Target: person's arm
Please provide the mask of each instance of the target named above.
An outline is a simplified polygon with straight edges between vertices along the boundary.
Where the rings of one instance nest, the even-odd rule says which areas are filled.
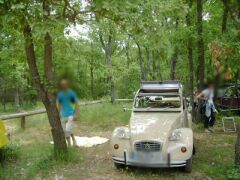
[[[197,99],[205,100],[203,92],[202,92],[197,95]]]
[[[77,99],[75,109],[74,119],[72,120],[77,121],[80,107],[79,102]]]
[[[73,95],[75,103],[75,112],[73,120],[76,121],[77,121],[80,107],[78,98],[75,92],[73,92]]]

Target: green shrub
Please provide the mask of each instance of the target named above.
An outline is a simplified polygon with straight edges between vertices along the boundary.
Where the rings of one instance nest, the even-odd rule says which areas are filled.
[[[5,147],[0,149],[0,163],[2,164],[7,161],[15,161],[19,155],[19,147],[11,144],[12,145],[9,145]]]
[[[240,166],[235,166],[237,167],[233,167],[233,168],[228,170],[227,173],[227,178],[233,180],[240,180]]]

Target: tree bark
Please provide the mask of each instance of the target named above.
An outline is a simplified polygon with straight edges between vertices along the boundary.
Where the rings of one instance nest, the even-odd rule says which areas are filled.
[[[15,104],[16,112],[20,112],[20,103],[19,90],[18,88],[15,88],[14,99]]]
[[[91,41],[91,53],[90,68],[90,77],[91,89],[91,93],[92,99],[95,99],[94,92],[94,76],[93,72],[94,68],[93,63],[93,46]]]
[[[138,50],[138,56],[140,68],[141,76],[141,80],[146,80],[146,78],[144,68],[144,64],[142,54],[141,48],[138,42],[136,42],[136,43]]]
[[[170,79],[173,80],[175,80],[176,64],[177,64],[178,54],[177,50],[173,50],[175,51],[172,56],[171,59],[170,75]]]
[[[146,47],[145,46],[146,56],[146,65],[147,63],[146,68],[146,73],[148,78],[151,77],[152,77],[151,64],[150,56],[150,52],[148,48]]]
[[[222,0],[223,2],[224,8],[223,12],[222,27],[222,33],[226,32],[227,28],[227,24],[229,9],[229,0]]]
[[[52,55],[52,38],[49,32],[47,32],[45,36],[44,54],[44,67],[45,77],[47,81],[47,83],[53,83],[53,72]],[[54,84],[49,84],[52,85]]]
[[[170,72],[170,78],[171,80],[175,80],[176,67],[178,56],[178,49],[175,45],[174,51],[171,58],[170,63],[171,61]],[[178,23],[179,19],[177,17],[175,24],[176,30],[177,30],[179,22]]]
[[[155,52],[153,49],[152,54],[152,79],[155,80],[156,78],[156,59]]]
[[[125,49],[126,53],[127,63],[127,67],[129,67],[130,63],[129,49],[129,42],[127,42],[126,45]]]
[[[199,89],[203,89],[204,85],[205,71],[205,65],[204,48],[203,31],[202,18],[203,8],[203,4],[202,0],[197,0],[197,36],[198,34],[197,43],[197,47],[198,61],[197,78],[199,80],[198,87]]]
[[[193,94],[194,88],[194,83],[193,85],[194,80],[194,76],[193,59],[193,40],[191,34],[188,37],[188,41],[187,45],[188,55],[189,73],[189,82],[190,98],[190,104],[192,108],[191,117],[192,115],[192,121],[196,120],[195,119],[195,115],[194,102],[194,92]],[[186,22],[189,29],[191,26],[191,17],[190,10],[189,10],[186,17]],[[191,9],[192,5],[192,0],[188,0],[189,9]]]
[[[105,43],[101,34],[99,34],[100,41],[104,50],[105,54],[106,64],[108,68],[109,73],[110,85],[111,99],[111,103],[114,104],[115,102],[115,79],[112,65],[111,58],[111,52],[112,36],[110,35],[109,34],[108,39],[106,43]]]
[[[235,146],[235,165],[238,165],[239,167],[240,163],[240,128],[238,124],[237,127],[237,138]]]
[[[63,130],[61,124],[59,114],[57,110],[56,105],[55,97],[53,96],[49,96],[49,95],[46,90],[46,89],[40,80],[40,76],[38,70],[36,62],[36,58],[33,40],[31,27],[29,25],[26,20],[24,20],[23,35],[24,35],[25,43],[25,51],[30,72],[34,87],[36,88],[38,96],[40,97],[47,111],[47,113],[50,125],[52,129],[51,128],[54,144],[54,150],[55,154],[64,153],[68,152],[67,151],[67,147],[65,139]]]

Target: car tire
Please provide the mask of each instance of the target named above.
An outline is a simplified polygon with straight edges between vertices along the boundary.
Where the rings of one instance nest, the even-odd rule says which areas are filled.
[[[196,149],[194,143],[193,145],[193,155],[197,154],[196,153]]]
[[[186,166],[184,167],[184,171],[188,173],[191,173],[192,171],[192,162],[193,158],[192,157],[186,161]]]
[[[118,169],[120,169],[124,167],[124,166],[125,165],[114,162],[114,166]]]

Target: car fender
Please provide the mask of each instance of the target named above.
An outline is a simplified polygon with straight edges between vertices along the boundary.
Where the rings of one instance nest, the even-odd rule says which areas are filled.
[[[193,153],[193,133],[192,129],[188,128],[180,128],[181,132],[181,136],[180,140],[174,141],[169,141],[169,145],[167,149],[167,153],[170,155],[171,159],[171,160],[178,161],[182,160],[186,160],[190,159]],[[186,152],[182,152],[181,149],[182,147],[186,147],[187,149],[187,151]]]
[[[130,152],[131,147],[130,146],[130,139],[128,138],[120,138],[115,135],[115,131],[119,128],[129,128],[122,126],[124,127],[119,127],[115,128],[112,134],[112,136],[110,142],[110,147],[113,157],[125,158],[124,157],[124,151],[129,152]],[[115,145],[118,145],[118,149],[114,148]]]

